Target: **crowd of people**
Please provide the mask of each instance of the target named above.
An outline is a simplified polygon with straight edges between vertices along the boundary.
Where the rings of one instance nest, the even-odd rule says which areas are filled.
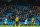
[[[6,24],[7,22],[18,21],[18,22],[20,21],[20,22],[24,22],[25,23],[26,22],[26,24],[38,24],[39,25],[40,24],[40,15],[36,13],[38,13],[38,8],[35,8],[33,7],[33,8],[27,7],[30,8],[30,10],[28,10],[24,8],[12,7],[9,6],[9,7],[0,8],[0,22],[5,22]],[[11,15],[7,16],[7,13],[13,13]],[[16,22],[17,24],[19,23]],[[18,18],[17,20],[16,18]],[[38,21],[37,23],[36,21]],[[10,21],[9,20],[10,20]],[[27,22],[26,21],[27,21]],[[30,22],[29,21],[30,21]],[[28,23],[27,23],[28,22]],[[38,23],[39,22],[39,23]]]

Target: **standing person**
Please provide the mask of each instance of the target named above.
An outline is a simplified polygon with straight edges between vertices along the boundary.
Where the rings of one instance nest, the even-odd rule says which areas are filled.
[[[7,17],[4,21],[5,24],[7,24]]]
[[[34,17],[33,17],[31,22],[31,26],[33,24],[34,25],[35,24]]]
[[[26,18],[24,25],[25,23],[25,27],[28,23],[27,19]]]
[[[16,16],[15,21],[15,23],[16,21],[15,26],[18,25],[19,21],[18,16]]]

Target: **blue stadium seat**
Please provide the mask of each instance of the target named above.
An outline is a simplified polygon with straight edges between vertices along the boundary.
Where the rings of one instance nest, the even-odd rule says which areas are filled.
[[[21,22],[19,21],[20,24],[24,24],[24,22]]]
[[[29,19],[32,21],[32,18]]]
[[[0,21],[1,25],[5,22]]]
[[[2,23],[2,21],[0,21],[1,25]]]
[[[16,21],[9,22],[11,21],[9,19],[7,24],[11,26],[11,25],[15,25],[15,23],[14,22]]]
[[[39,25],[39,21],[38,23],[34,23],[37,25]]]
[[[29,24],[31,24],[31,21],[28,21]]]
[[[14,13],[7,13],[8,14],[5,16],[9,16],[13,14]]]
[[[10,25],[10,22],[7,22],[8,25]]]
[[[39,24],[38,20],[35,20],[35,24],[38,25]]]

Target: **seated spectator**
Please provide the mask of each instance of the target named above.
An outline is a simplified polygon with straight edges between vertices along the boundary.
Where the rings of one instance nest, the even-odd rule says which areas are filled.
[[[16,21],[15,20],[15,18],[14,15],[12,20]]]
[[[26,16],[26,20],[28,18],[27,14]]]
[[[38,21],[40,19],[39,15],[38,17]]]
[[[10,17],[11,21],[13,19],[11,15]]]
[[[40,24],[40,19],[39,21],[39,26]]]
[[[37,25],[39,25],[39,21],[37,19],[35,23]]]
[[[1,17],[0,19],[0,23],[2,21]]]
[[[19,19],[20,23],[21,21],[21,16]]]

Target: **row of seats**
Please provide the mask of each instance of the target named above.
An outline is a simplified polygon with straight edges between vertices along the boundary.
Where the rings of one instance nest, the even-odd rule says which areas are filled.
[[[8,21],[7,24],[10,25],[15,25],[15,21],[11,22]],[[39,24],[38,20],[36,21],[35,19],[35,24],[38,25]],[[29,21],[26,23],[31,24],[32,24],[31,21]],[[21,22],[19,21],[20,24],[24,24],[25,22]],[[4,24],[6,22],[2,22],[0,21],[1,24]]]

